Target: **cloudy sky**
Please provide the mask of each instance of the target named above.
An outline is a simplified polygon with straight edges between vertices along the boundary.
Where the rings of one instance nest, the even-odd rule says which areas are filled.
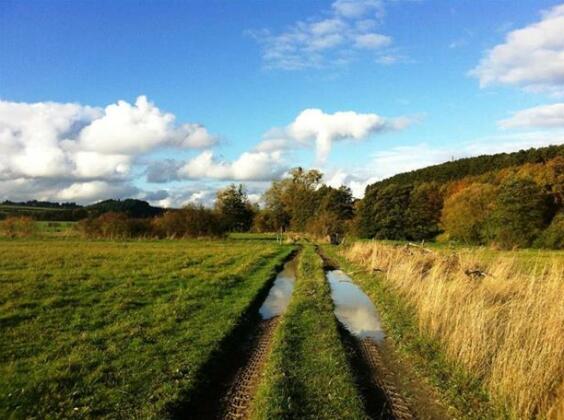
[[[348,185],[360,197],[367,183],[401,172],[462,157],[564,143],[564,3],[541,0],[291,0],[93,1],[38,1],[1,0],[0,5],[0,200],[37,199],[88,203],[107,198],[137,197],[165,206],[178,206],[188,202],[209,203],[217,188],[232,182],[245,182],[253,199],[257,199],[270,181],[283,176],[290,167],[300,166],[321,168],[331,186]]]

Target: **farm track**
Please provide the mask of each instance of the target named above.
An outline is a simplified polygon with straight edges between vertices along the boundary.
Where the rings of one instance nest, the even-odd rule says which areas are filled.
[[[230,420],[243,419],[248,418],[249,410],[254,395],[258,386],[263,369],[271,349],[272,337],[278,323],[279,317],[275,317],[268,320],[263,320],[259,325],[249,352],[249,357],[245,364],[238,370],[223,403],[224,411],[222,418]]]
[[[339,329],[342,342],[347,351],[348,361],[354,373],[357,386],[364,402],[366,413],[370,419],[386,419],[409,420],[416,418],[407,400],[396,386],[393,372],[387,367],[378,344],[369,338],[360,339],[350,334],[341,324]],[[337,265],[326,256],[321,250],[317,248],[318,255],[323,259],[325,271],[336,269]]]
[[[387,367],[382,358],[378,345],[371,339],[366,338],[361,340],[357,340],[359,343],[361,357],[368,367],[371,379],[374,383],[374,388],[384,391],[386,402],[387,414],[384,410],[382,414],[398,420],[410,420],[415,418],[406,400],[394,384],[392,372]]]
[[[252,303],[243,315],[237,327],[223,341],[219,349],[216,353],[201,370],[201,375],[205,376],[199,389],[183,401],[170,408],[166,417],[174,419],[237,419],[246,418],[262,369],[267,358],[273,333],[278,323],[279,316],[268,320],[263,320],[259,314],[259,309],[273,285],[277,274],[282,270],[285,263],[295,258],[298,251],[294,250],[277,269],[276,273],[256,296]]]

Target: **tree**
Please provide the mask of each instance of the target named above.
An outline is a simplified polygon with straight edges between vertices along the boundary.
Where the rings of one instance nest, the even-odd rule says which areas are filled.
[[[432,239],[440,232],[439,224],[443,203],[443,199],[438,183],[423,183],[416,185],[410,196],[410,201],[406,213],[406,233],[409,239],[415,240]]]
[[[252,229],[254,232],[258,232],[262,233],[267,232],[275,232],[279,230],[275,217],[273,212],[267,209],[260,209],[255,212]]]
[[[231,231],[236,231],[241,232],[248,231],[252,225],[254,213],[253,208],[248,199],[244,186],[241,184],[237,186],[233,184],[223,189],[218,191],[216,197],[215,208],[220,216],[226,230]]]
[[[310,217],[307,227],[308,231],[318,236],[325,237],[329,236],[334,240],[338,241],[344,234],[348,227],[348,223],[352,218],[354,214],[354,205],[351,189],[343,185],[338,189],[324,185],[317,190],[319,204],[314,216]]]
[[[446,198],[442,211],[441,220],[441,225],[448,234],[451,239],[460,240],[467,243],[483,243],[489,238],[488,227],[488,222],[494,208],[494,204],[497,191],[494,185],[478,183],[474,183]]]
[[[344,221],[352,218],[354,214],[354,201],[350,187],[342,186],[337,189],[323,184],[318,190],[319,202],[318,211],[323,212],[329,212],[335,214],[337,218]]]
[[[365,197],[361,206],[359,206],[359,214],[356,223],[358,232],[361,237],[381,239],[390,239],[399,240],[408,238],[406,232],[407,228],[406,211],[409,205],[411,192],[413,187],[410,185],[391,184],[380,188],[368,188]]]
[[[496,241],[506,247],[518,246],[523,247],[530,246],[545,227],[549,224],[552,217],[551,198],[550,194],[530,179],[514,179],[507,182],[502,185],[496,200],[496,207],[493,217],[493,229]]]
[[[264,198],[266,204],[266,208],[273,212],[277,223],[281,229],[290,228],[297,231],[304,231],[308,221],[314,214],[318,206],[318,196],[316,192],[322,177],[321,171],[313,170],[306,171],[301,168],[295,168],[290,171],[291,177],[273,182],[271,188],[265,192]]]
[[[564,212],[561,211],[555,215],[550,225],[540,234],[539,238],[535,241],[534,245],[538,247],[546,248],[559,249],[564,249]]]

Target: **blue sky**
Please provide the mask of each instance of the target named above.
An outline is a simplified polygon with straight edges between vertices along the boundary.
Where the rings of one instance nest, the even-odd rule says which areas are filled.
[[[368,182],[399,172],[458,157],[564,142],[564,8],[559,2],[535,0],[442,1],[426,0],[243,1],[4,1],[0,3],[0,153],[0,199],[36,198],[88,202],[111,197],[137,196],[162,205],[180,205],[191,200],[209,202],[216,188],[231,182],[244,182],[255,200],[272,179],[282,176],[290,166],[320,167],[332,185],[347,184],[359,197]]]

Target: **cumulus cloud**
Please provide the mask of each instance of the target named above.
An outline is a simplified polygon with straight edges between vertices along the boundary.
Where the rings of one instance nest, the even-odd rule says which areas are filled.
[[[126,184],[113,184],[106,181],[96,180],[98,181],[76,182],[57,192],[55,198],[62,201],[69,201],[92,202],[110,198],[115,198],[133,195],[138,192],[138,189]]]
[[[84,203],[90,203],[104,199],[112,198],[135,197],[140,193],[139,189],[128,182],[116,181],[89,181],[83,182],[52,178],[16,178],[14,179],[0,180],[0,200],[24,201],[34,199],[41,200],[70,201]]]
[[[93,121],[81,131],[79,138],[79,147],[86,150],[93,150],[104,153],[118,153],[133,154],[145,152],[158,146],[172,145],[187,148],[202,148],[211,146],[216,142],[215,138],[209,134],[205,128],[196,124],[175,125],[175,118],[173,114],[163,112],[153,104],[144,96],[139,96],[134,105],[123,101],[107,106],[104,111],[103,116]]]
[[[558,94],[564,94],[564,3],[542,13],[542,19],[523,28],[509,32],[505,38],[505,42],[496,46],[487,52],[477,67],[469,73],[478,78],[482,87],[497,84],[513,85],[522,87],[530,91]]]
[[[281,175],[285,168],[283,164],[281,153],[279,151],[269,152],[245,152],[232,162],[217,159],[212,151],[207,150],[189,161],[179,169],[178,173],[179,177],[189,179],[199,179],[204,178],[222,180],[251,181],[271,180]]]
[[[140,156],[163,147],[190,149],[206,148],[216,143],[216,138],[199,124],[176,124],[174,115],[160,110],[144,96],[139,96],[133,105],[123,100],[104,108],[85,106],[72,103],[41,102],[37,103],[19,103],[0,100],[0,180],[5,181],[6,188],[18,184],[34,194],[48,193],[45,199],[79,200],[84,201],[103,196],[104,189],[108,196],[131,192],[130,179],[133,165]],[[38,187],[43,187],[43,192],[39,191]]]
[[[383,49],[392,43],[392,38],[374,31],[384,13],[384,9],[382,0],[336,0],[331,4],[331,9],[326,11],[319,17],[298,21],[280,33],[274,33],[267,29],[249,32],[262,45],[262,56],[266,67],[288,70],[296,70],[308,68],[316,68],[332,65],[346,64],[359,55],[361,50],[371,50],[373,55],[383,54]]]
[[[166,160],[161,160],[150,162],[147,167],[146,172],[146,178],[148,182],[155,183],[164,183],[172,181],[175,181],[179,179],[178,174],[179,169],[183,166],[182,162],[174,159],[164,159]]]
[[[408,126],[412,120],[406,117],[392,118],[385,118],[379,115],[372,113],[363,114],[350,111],[338,112],[331,114],[325,113],[319,109],[306,109],[300,113],[294,121],[284,129],[274,129],[268,132],[265,139],[257,146],[257,150],[278,150],[288,149],[293,144],[304,146],[314,143],[316,150],[318,164],[323,164],[327,158],[334,142],[349,139],[362,140],[376,133],[393,130],[399,130]]]
[[[357,48],[374,49],[380,48],[389,45],[392,41],[390,37],[383,35],[374,33],[369,33],[365,34],[361,34],[355,37],[355,45]]]
[[[353,197],[359,198],[363,197],[367,186],[379,180],[379,178],[375,176],[371,176],[367,174],[359,174],[349,173],[341,168],[335,171],[331,171],[325,175],[325,180],[326,184],[334,188],[338,188],[342,186],[350,187]]]
[[[505,129],[512,128],[528,128],[532,127],[551,128],[559,127],[560,128],[564,128],[564,103],[554,103],[556,104],[545,105],[529,108],[516,112],[509,118],[498,121],[498,126]]]

